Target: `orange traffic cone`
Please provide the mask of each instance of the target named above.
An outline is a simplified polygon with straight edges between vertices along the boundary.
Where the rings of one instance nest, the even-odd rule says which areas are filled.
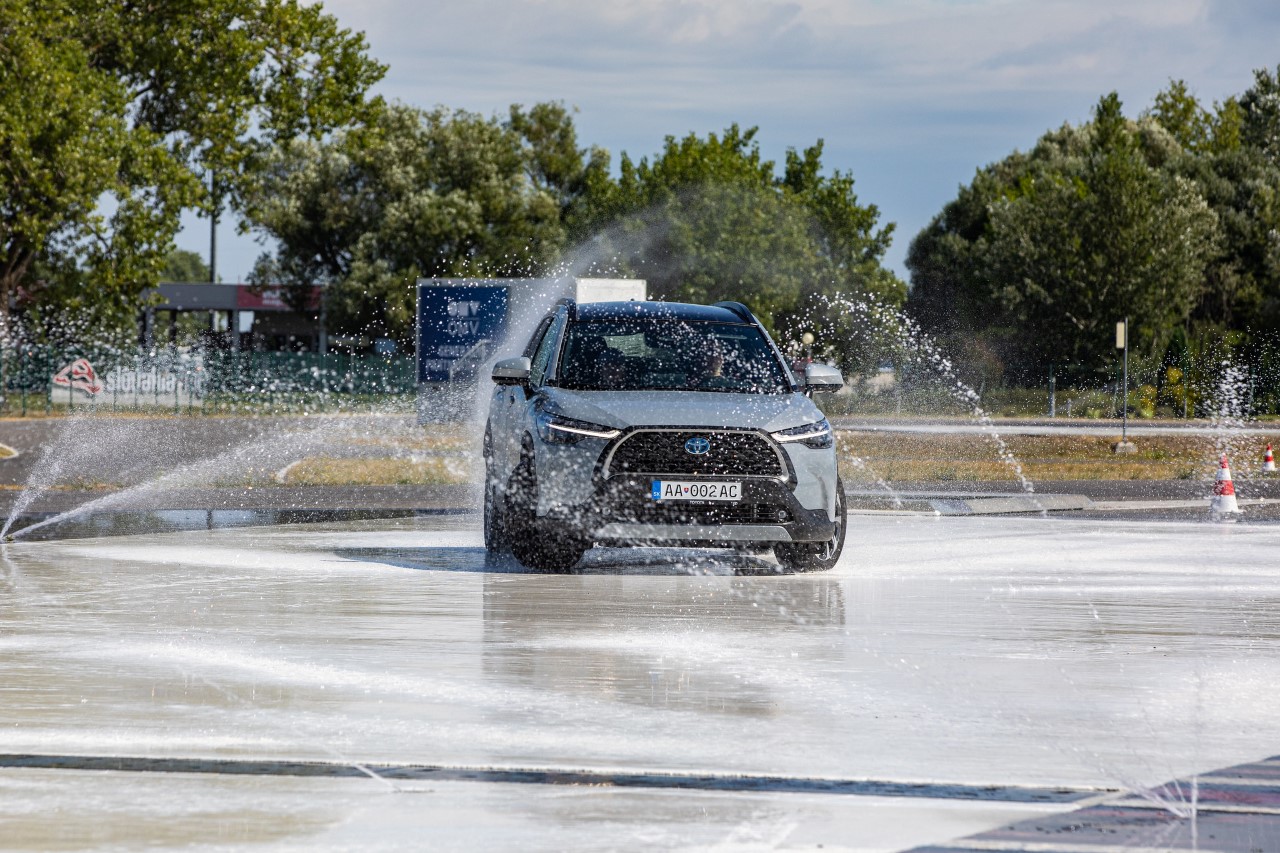
[[[1236,514],[1240,512],[1236,498],[1227,456],[1224,452],[1221,457],[1219,469],[1216,476],[1214,492],[1210,507],[1211,514],[1216,516],[1231,514]]]
[[[1269,442],[1265,451],[1263,463],[1261,470],[1264,474],[1274,474],[1277,470],[1273,455],[1272,446]]]

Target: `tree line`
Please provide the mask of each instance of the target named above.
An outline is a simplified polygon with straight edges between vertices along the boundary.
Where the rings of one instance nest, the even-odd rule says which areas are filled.
[[[185,210],[242,209],[249,180],[266,154],[284,140],[320,137],[360,119],[377,101],[366,96],[386,68],[369,57],[363,36],[342,28],[319,8],[285,0],[186,0],[180,4],[127,0],[0,0],[0,330],[12,337],[11,307],[19,310],[26,333],[68,337],[105,334],[132,325],[144,288],[156,284]]]
[[[203,0],[141,7],[130,0],[0,0],[0,325],[13,335],[15,307],[26,334],[66,338],[130,334],[145,289],[191,260],[171,250],[183,210],[222,214],[275,248],[259,257],[250,278],[257,286],[284,286],[300,309],[311,285],[324,284],[329,330],[356,342],[389,337],[411,346],[414,280],[429,276],[632,275],[648,278],[653,296],[671,299],[748,301],[779,332],[809,324],[805,306],[815,293],[838,289],[877,294],[900,305],[907,289],[881,262],[894,229],[879,224],[879,210],[858,200],[851,174],[822,168],[822,142],[788,151],[781,167],[761,157],[755,130],[731,126],[720,133],[668,137],[660,153],[637,160],[623,153],[614,169],[608,151],[579,144],[571,110],[561,103],[515,105],[503,116],[385,102],[369,93],[387,69],[369,56],[363,36],[343,28],[319,7],[285,0]]]
[[[1041,377],[1047,364],[1084,378],[1105,375],[1113,360],[1110,326],[1131,317],[1136,358],[1149,365],[1172,364],[1213,341],[1262,341],[1280,327],[1280,75],[1262,69],[1242,95],[1205,107],[1177,80],[1137,117],[1127,117],[1115,93],[1101,97],[1089,122],[1052,129],[1031,148],[980,169],[909,246],[910,288],[882,263],[895,229],[856,194],[853,174],[823,165],[823,141],[788,148],[780,164],[762,157],[756,129],[734,124],[720,132],[668,136],[658,152],[636,158],[579,142],[572,109],[559,102],[518,105],[499,115],[389,103],[370,93],[387,69],[370,56],[363,35],[344,28],[320,7],[286,0],[204,0],[140,7],[132,0],[0,0],[0,327],[42,337],[130,336],[145,290],[164,276],[184,209],[224,216],[268,245],[249,277],[257,286],[282,286],[300,309],[311,285],[323,284],[329,331],[357,345],[388,337],[412,346],[413,283],[421,276],[612,275],[644,277],[658,299],[747,301],[784,342],[814,331],[821,350],[855,368],[883,356],[875,331],[832,300],[864,300],[909,313],[972,373],[1018,381]]]
[[[1150,374],[1162,367],[1178,369],[1212,351],[1258,343],[1251,352],[1263,352],[1280,326],[1280,74],[1263,69],[1246,92],[1206,108],[1181,81],[1172,81],[1137,118],[1126,117],[1115,92],[1100,98],[1089,122],[1048,131],[1029,152],[1016,151],[981,170],[911,243],[907,263],[913,281],[907,309],[931,332],[946,342],[972,371],[1013,380],[1042,379],[1049,366],[1083,381],[1108,375],[1115,363],[1113,324],[1130,317],[1130,352]]]
[[[755,130],[731,126],[722,133],[668,137],[660,153],[636,161],[624,152],[614,173],[607,151],[579,145],[571,110],[559,103],[541,103],[528,108],[515,104],[506,116],[487,117],[465,111],[385,105],[364,122],[323,141],[297,140],[273,149],[246,200],[245,219],[274,239],[276,251],[259,259],[251,279],[295,285],[298,303],[311,283],[326,284],[329,327],[342,335],[413,340],[413,282],[418,278],[541,275],[620,275],[646,278],[652,297],[688,301],[743,300],[784,336],[808,323],[813,294],[839,290],[878,294],[901,305],[906,286],[881,264],[893,227],[878,225],[878,209],[859,203],[851,174],[823,174],[821,141],[801,151],[790,149],[781,169],[761,156]]]

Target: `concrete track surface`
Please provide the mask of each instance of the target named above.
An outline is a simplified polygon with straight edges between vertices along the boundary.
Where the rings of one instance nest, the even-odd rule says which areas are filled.
[[[1262,798],[1187,804],[1190,785],[1133,793],[1279,753],[1280,526],[855,513],[845,556],[830,574],[784,575],[765,557],[676,549],[596,550],[570,575],[538,575],[484,555],[473,516],[442,516],[9,544],[0,566],[0,849],[426,849],[1005,850],[1088,851],[1178,849],[1280,851],[1277,809]],[[1121,835],[1075,814],[1124,815],[1143,815]],[[1228,819],[1235,834],[1210,837]]]

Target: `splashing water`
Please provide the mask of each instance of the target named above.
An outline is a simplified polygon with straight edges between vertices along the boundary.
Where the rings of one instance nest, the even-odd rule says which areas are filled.
[[[851,316],[889,335],[900,353],[932,371],[944,384],[949,395],[968,410],[971,418],[978,425],[1004,465],[1009,469],[1025,494],[1032,495],[1036,492],[1034,485],[1024,472],[1021,463],[999,434],[991,417],[982,406],[979,393],[958,378],[951,361],[942,354],[930,338],[909,318],[896,309],[869,298],[859,299],[843,295],[825,297],[830,307],[845,311]]]
[[[79,428],[87,419],[86,415],[81,414],[69,417],[57,439],[44,447],[42,454],[23,490],[15,501],[0,531],[0,539],[5,539],[14,523],[39,497],[47,492],[61,480],[64,469],[83,469],[100,450],[89,443],[75,440],[74,436],[80,432]]]
[[[895,509],[901,509],[904,505],[900,493],[878,474],[872,468],[863,458],[855,455],[844,457],[854,468],[871,476],[876,487],[886,493],[892,501]]]
[[[1248,370],[1238,366],[1228,358],[1220,363],[1221,370],[1210,405],[1210,420],[1214,437],[1214,467],[1222,455],[1226,454],[1233,468],[1247,474],[1252,466],[1240,443],[1251,418],[1249,410],[1250,384],[1251,377]]]
[[[68,420],[39,459],[26,486],[14,504],[2,530],[17,539],[45,527],[98,511],[152,508],[156,496],[188,489],[272,487],[294,463],[311,456],[343,457],[390,454],[412,463],[421,453],[383,446],[408,419],[377,415],[361,416],[311,416],[295,420],[252,419],[230,440],[218,446],[202,446],[201,422],[181,419],[123,419],[81,416]],[[15,521],[39,499],[70,480],[97,485],[107,481],[127,485],[31,525],[14,530]],[[474,454],[466,447],[441,459],[447,471],[464,480],[469,476]],[[191,460],[177,465],[175,459]]]

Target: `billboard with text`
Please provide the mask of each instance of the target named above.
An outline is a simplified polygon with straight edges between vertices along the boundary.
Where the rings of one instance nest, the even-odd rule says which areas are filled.
[[[447,382],[474,381],[478,370],[494,347],[505,339],[509,298],[508,287],[503,285],[438,285],[426,283],[418,285],[417,323],[418,382]]]

